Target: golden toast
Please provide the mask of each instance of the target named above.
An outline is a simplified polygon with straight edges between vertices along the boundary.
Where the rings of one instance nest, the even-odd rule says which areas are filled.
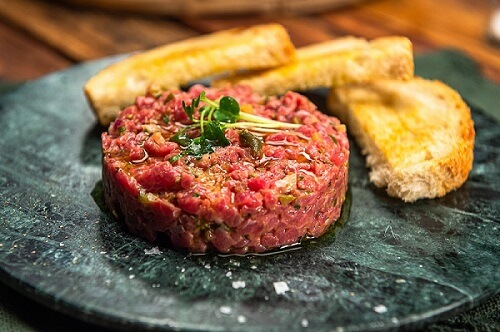
[[[85,83],[84,90],[86,95],[101,124],[107,126],[121,109],[132,104],[135,100],[136,96],[145,94],[148,88],[164,89],[177,88],[193,80],[228,71],[262,69],[282,65],[291,61],[295,55],[295,49],[285,28],[277,24],[269,24],[243,28],[226,30],[169,44],[147,51],[133,55],[104,69]]]
[[[439,197],[459,187],[465,182],[472,167],[475,132],[470,110],[458,93],[441,82],[414,78],[408,81],[392,80],[379,80],[368,83],[333,88],[329,94],[328,105],[332,114],[339,117],[348,127],[366,158],[366,164],[371,168],[370,179],[377,187],[387,187],[388,194],[409,202],[419,199]]]
[[[303,91],[316,88],[338,86],[351,83],[364,82],[376,79],[388,78],[399,79],[408,79],[412,77],[414,72],[413,49],[411,41],[404,37],[393,36],[379,38],[369,41],[362,38],[344,37],[300,48],[296,52],[296,61],[274,68],[222,78],[214,81],[211,85],[219,87],[230,84],[249,84],[255,92],[268,95],[280,95],[290,90],[295,91]]]

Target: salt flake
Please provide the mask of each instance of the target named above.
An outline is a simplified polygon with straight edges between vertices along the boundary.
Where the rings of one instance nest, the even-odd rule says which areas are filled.
[[[246,284],[245,281],[233,281],[232,284],[232,286],[234,289],[245,288]]]
[[[376,312],[379,313],[383,313],[387,312],[388,308],[384,305],[381,304],[376,306],[372,309]]]
[[[146,255],[157,255],[161,254],[161,251],[160,251],[158,246],[156,246],[149,250],[148,249],[144,249],[145,256]]]
[[[279,294],[283,294],[290,290],[287,283],[284,281],[280,281],[278,282],[274,282],[273,284],[276,294],[281,295]]]
[[[223,314],[230,314],[231,312],[231,308],[228,306],[221,306],[219,309],[219,311]]]

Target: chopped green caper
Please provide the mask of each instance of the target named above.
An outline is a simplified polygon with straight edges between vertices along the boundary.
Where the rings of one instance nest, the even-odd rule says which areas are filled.
[[[245,129],[239,132],[239,138],[241,146],[250,148],[250,152],[253,158],[258,158],[261,156],[262,150],[262,142],[259,138],[248,131],[248,130]]]

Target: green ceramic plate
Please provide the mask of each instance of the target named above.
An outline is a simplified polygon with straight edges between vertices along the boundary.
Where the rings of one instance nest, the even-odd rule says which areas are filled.
[[[100,128],[96,124],[82,93],[82,86],[86,79],[116,58],[84,64],[25,85],[0,100],[0,263],[1,280],[23,293],[55,309],[82,319],[114,327],[221,330],[299,330],[307,327],[315,331],[336,329],[363,330],[421,326],[423,322],[468,308],[497,293],[500,288],[500,229],[498,221],[499,204],[500,126],[481,112],[473,111],[477,132],[474,168],[468,182],[460,189],[440,199],[404,204],[370,185],[363,159],[353,144],[350,166],[350,203],[345,206],[342,224],[319,240],[291,250],[265,256],[225,257],[211,255],[193,256],[141,240],[130,235],[101,208]],[[309,96],[321,105],[326,96],[320,91]]]

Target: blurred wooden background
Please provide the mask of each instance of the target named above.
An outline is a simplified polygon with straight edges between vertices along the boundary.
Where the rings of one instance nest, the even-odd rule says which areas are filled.
[[[139,2],[130,0],[94,0],[90,1],[76,0],[57,1],[25,0],[0,1],[0,79],[16,81],[34,79],[43,75],[78,63],[116,54],[145,49],[189,37],[230,27],[268,22],[278,22],[286,26],[295,44],[300,46],[344,35],[352,35],[372,38],[387,35],[406,35],[413,41],[416,54],[444,48],[454,48],[462,50],[477,61],[484,75],[500,83],[500,49],[488,40],[486,31],[493,2],[488,0],[374,0],[360,1],[338,0],[334,3],[323,0],[317,1],[300,1],[311,6],[304,15],[305,7],[272,7],[271,0],[251,1],[256,5],[268,6],[249,14],[240,8],[240,14],[235,12],[215,15],[213,7],[211,15],[200,15],[208,12],[200,5],[211,2],[207,0],[191,0],[183,3],[194,4],[198,3],[197,7],[182,7],[173,15],[160,5],[161,1],[172,3],[178,0],[143,0],[141,8],[129,7]],[[115,6],[116,2],[122,2],[120,9]],[[212,3],[222,5],[219,0]],[[188,8],[199,8],[189,12]],[[300,2],[292,1],[290,6]]]

